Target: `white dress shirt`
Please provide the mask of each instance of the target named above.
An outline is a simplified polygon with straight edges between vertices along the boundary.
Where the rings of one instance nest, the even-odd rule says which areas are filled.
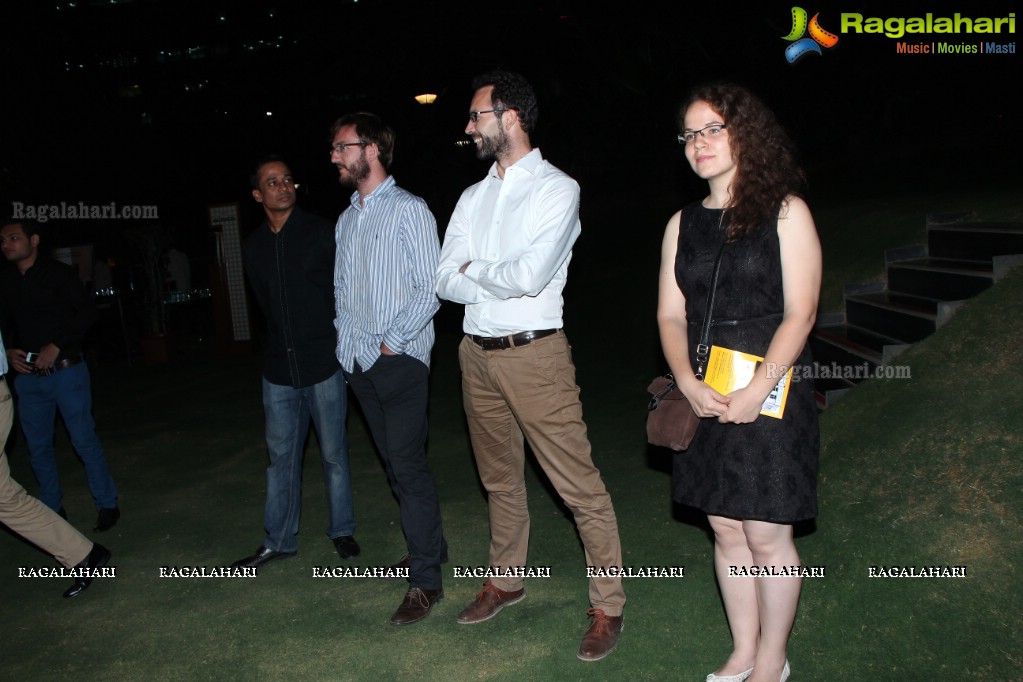
[[[563,294],[572,247],[581,232],[579,217],[579,186],[573,179],[543,159],[539,149],[535,149],[506,170],[502,181],[494,163],[485,179],[465,190],[456,206],[445,235],[436,280],[437,293],[442,298],[466,305],[463,330],[469,334],[491,337],[503,336],[524,331],[562,328]],[[471,262],[463,274],[458,271],[467,262]]]

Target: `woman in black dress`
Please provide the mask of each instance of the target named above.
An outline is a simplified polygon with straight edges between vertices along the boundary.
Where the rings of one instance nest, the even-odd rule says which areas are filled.
[[[815,320],[821,277],[821,250],[812,218],[804,201],[795,194],[803,180],[788,140],[772,113],[752,93],[734,85],[718,85],[696,89],[681,110],[679,140],[695,173],[709,182],[709,195],[672,216],[665,231],[660,272],[658,319],[664,353],[679,386],[703,421],[689,450],[675,455],[673,486],[674,500],[706,511],[715,537],[715,567],[733,641],[733,652],[717,671],[707,676],[708,682],[784,682],[789,674],[786,649],[802,586],[791,524],[817,516],[816,481],[819,438],[812,386],[804,375],[811,362],[805,343]],[[718,252],[721,262],[711,320],[710,344],[763,357],[747,386],[723,395],[695,377],[695,353]],[[762,405],[789,367],[796,368],[781,418],[761,415]],[[785,576],[752,577],[765,571]]]

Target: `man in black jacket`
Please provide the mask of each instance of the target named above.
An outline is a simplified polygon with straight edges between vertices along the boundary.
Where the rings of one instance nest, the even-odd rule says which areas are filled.
[[[328,535],[343,560],[359,555],[361,549],[353,536],[355,527],[345,425],[347,407],[346,382],[335,354],[336,342],[333,278],[335,246],[333,225],[298,208],[291,171],[281,159],[270,156],[259,164],[251,178],[253,198],[265,209],[266,221],[243,242],[243,259],[247,278],[267,321],[268,329],[262,385],[269,459],[265,513],[266,538],[255,554],[235,562],[233,566],[258,567],[272,560],[296,555],[301,501],[301,482],[303,451],[311,418],[316,429],[322,460],[328,504]]]
[[[11,348],[7,349],[8,363],[17,372],[16,385],[19,398],[19,420],[25,436],[34,473],[39,483],[39,500],[66,518],[54,445],[55,410],[59,409],[74,448],[84,464],[88,483],[99,515],[94,530],[103,531],[114,526],[120,516],[116,487],[109,471],[104,451],[95,432],[92,408],[90,376],[82,354],[82,340],[98,316],[96,305],[73,269],[40,253],[40,236],[34,221],[10,219],[3,222],[0,233],[4,257],[15,266],[5,269],[0,276],[0,287],[11,327]]]

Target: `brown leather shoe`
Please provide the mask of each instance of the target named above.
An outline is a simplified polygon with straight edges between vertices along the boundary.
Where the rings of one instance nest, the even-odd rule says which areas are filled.
[[[407,592],[401,604],[389,620],[392,625],[407,625],[420,621],[428,615],[435,604],[443,598],[443,589],[433,589],[410,588]]]
[[[493,585],[491,581],[487,580],[482,591],[477,595],[476,600],[462,611],[458,617],[458,623],[463,624],[476,624],[491,619],[504,607],[519,602],[525,597],[524,588],[514,591],[503,591]]]
[[[609,655],[616,647],[624,625],[624,616],[606,616],[602,609],[589,609],[586,614],[594,619],[582,640],[577,656],[579,660],[588,662],[597,661]]]

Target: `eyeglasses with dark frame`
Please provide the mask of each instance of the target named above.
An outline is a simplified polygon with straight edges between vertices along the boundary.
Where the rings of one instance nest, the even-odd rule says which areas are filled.
[[[677,135],[678,143],[684,145],[695,142],[698,133],[703,138],[709,137],[713,138],[718,136],[727,128],[727,124],[715,123],[698,130],[686,130]]]
[[[499,116],[503,112],[516,109],[509,107],[504,108],[497,108],[488,110],[470,111],[468,115],[470,120],[475,123],[478,122],[480,115],[487,113],[494,113]]]
[[[348,147],[353,146],[359,146],[364,147],[372,143],[363,141],[362,141],[355,142],[335,143],[330,146],[330,152],[333,153],[343,154]]]

